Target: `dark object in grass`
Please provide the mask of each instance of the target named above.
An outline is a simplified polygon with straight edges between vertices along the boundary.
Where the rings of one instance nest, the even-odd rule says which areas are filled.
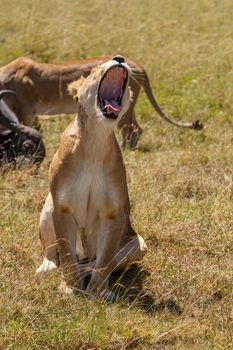
[[[8,106],[2,99],[5,96],[10,94],[16,96],[14,92],[10,90],[2,90],[0,93],[0,124],[3,125],[6,129],[0,130],[0,166],[9,164],[14,167],[18,164],[23,162],[26,158],[31,165],[35,164],[39,167],[45,156],[45,147],[42,138],[41,134],[36,130],[30,127],[24,125],[20,123],[16,115]]]

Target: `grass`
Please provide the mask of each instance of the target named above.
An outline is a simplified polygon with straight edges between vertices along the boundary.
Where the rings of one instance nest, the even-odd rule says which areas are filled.
[[[35,270],[43,259],[38,234],[38,217],[48,190],[47,175],[49,165],[58,144],[61,133],[72,117],[53,118],[41,121],[47,150],[47,156],[38,174],[34,175],[27,170],[1,174],[0,183],[0,229],[1,235],[0,302],[0,349],[55,349],[94,349],[127,350],[131,349],[180,350],[224,350],[233,348],[233,232],[232,199],[233,195],[232,146],[232,131],[233,27],[232,23],[233,7],[232,1],[197,0],[193,1],[150,0],[144,1],[93,1],[27,0],[12,1],[2,0],[0,16],[0,64],[5,64],[20,55],[27,55],[38,60],[48,62],[90,57],[108,53],[121,53],[138,61],[146,68],[158,100],[166,112],[178,119],[189,120],[201,119],[205,124],[204,130],[200,132],[178,130],[162,122],[152,109],[143,93],[137,106],[138,119],[144,131],[139,148],[135,152],[124,151],[134,227],[147,241],[150,250],[137,271],[128,271],[115,285],[124,295],[115,305],[107,305],[78,297],[65,296],[59,293],[60,271],[39,277],[35,276]]]

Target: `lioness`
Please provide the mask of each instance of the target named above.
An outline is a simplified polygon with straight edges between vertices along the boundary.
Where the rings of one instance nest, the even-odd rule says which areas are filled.
[[[46,64],[36,62],[29,58],[18,58],[0,69],[0,89],[9,89],[15,91],[18,98],[9,95],[6,101],[16,114],[23,124],[31,126],[37,115],[40,114],[52,115],[57,114],[72,114],[76,112],[74,103],[72,103],[71,97],[67,92],[67,85],[71,82],[83,76],[88,76],[94,66],[101,64],[111,59],[111,56],[99,57],[101,58],[83,60],[61,64]],[[136,120],[134,108],[142,85],[149,100],[154,108],[160,115],[163,119],[176,126],[180,127],[198,129],[202,128],[201,122],[197,121],[193,123],[185,123],[177,122],[171,119],[164,114],[158,105],[153,95],[147,74],[144,69],[134,62],[127,59],[126,61],[133,72],[130,77],[129,83],[132,93],[132,97],[129,109],[125,115],[118,121],[118,126],[121,130],[123,138],[122,147],[128,146],[135,149],[142,131]]]
[[[114,128],[130,106],[130,91],[128,85],[131,72],[129,67],[122,56],[116,56],[105,63],[94,68],[89,76],[74,82],[69,86],[69,90],[77,102],[78,116],[68,127],[62,136],[59,148],[53,159],[49,172],[50,193],[46,200],[40,219],[40,236],[45,252],[45,259],[36,272],[46,271],[54,268],[58,265],[57,248],[59,252],[59,258],[63,271],[66,288],[83,288],[83,277],[91,271],[91,278],[86,289],[86,293],[91,296],[114,300],[115,296],[109,291],[108,282],[109,274],[115,269],[125,267],[129,264],[142,258],[146,250],[146,245],[142,237],[137,234],[131,226],[130,217],[130,205],[126,181],[126,175],[121,152],[115,137]],[[88,259],[89,263],[81,264]]]

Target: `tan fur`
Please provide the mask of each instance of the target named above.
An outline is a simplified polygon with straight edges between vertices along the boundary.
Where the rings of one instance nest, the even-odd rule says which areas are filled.
[[[144,255],[146,248],[145,242],[133,229],[130,222],[130,205],[126,181],[126,174],[121,153],[113,131],[122,116],[130,105],[130,93],[127,85],[122,102],[122,108],[116,121],[104,118],[97,104],[97,93],[100,80],[107,68],[112,65],[117,65],[113,60],[96,68],[85,80],[72,83],[69,88],[77,102],[78,116],[68,127],[62,136],[60,146],[52,161],[49,173],[50,193],[41,214],[40,227],[40,235],[45,251],[45,259],[37,272],[45,271],[56,267],[58,260],[56,243],[58,244],[59,256],[66,286],[78,289],[83,288],[83,277],[91,270],[91,278],[86,290],[89,296],[100,297],[112,300],[113,296],[108,287],[108,276],[114,269],[124,267],[134,261],[140,260]],[[84,264],[79,263],[84,259],[88,259],[90,263]]]
[[[71,82],[78,79],[82,76],[87,77],[90,73],[92,68],[109,60],[111,56],[105,56],[94,59],[89,59],[59,64],[46,64],[36,62],[29,58],[18,58],[0,69],[0,90],[5,89],[9,89],[15,91],[17,95],[17,99],[11,96],[5,98],[6,102],[16,113],[20,121],[26,125],[31,126],[37,115],[43,114],[47,115],[64,114],[72,114],[76,112],[75,104],[73,102],[67,91],[67,85]],[[153,96],[148,78],[145,70],[136,63],[127,59],[126,61],[134,73],[129,83],[132,93],[132,98],[130,106],[128,110],[118,123],[118,127],[122,130],[123,140],[123,147],[127,145],[131,148],[135,147],[142,131],[136,120],[134,108],[142,85],[151,103],[155,109],[164,119],[173,124],[181,127],[198,128],[201,124],[181,123],[173,121],[166,117],[157,104]]]

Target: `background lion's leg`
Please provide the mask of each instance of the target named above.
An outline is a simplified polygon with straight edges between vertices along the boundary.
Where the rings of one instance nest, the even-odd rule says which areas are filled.
[[[134,110],[137,99],[140,92],[140,85],[136,80],[131,78],[130,81],[130,88],[132,92],[131,100],[129,109],[119,122],[118,126],[121,131],[122,135],[122,148],[126,148],[133,149],[136,147],[143,129],[139,126],[136,119],[136,115]]]
[[[131,112],[131,117],[130,119],[132,120],[131,124],[126,123],[121,127],[122,141],[121,145],[123,149],[127,148],[131,149],[135,149],[139,141],[140,137],[142,133],[142,129],[138,124],[136,120],[136,116],[134,111]]]

